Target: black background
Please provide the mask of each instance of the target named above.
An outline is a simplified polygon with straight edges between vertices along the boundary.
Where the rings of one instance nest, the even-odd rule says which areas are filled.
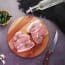
[[[33,12],[33,16],[34,15],[39,17],[41,17],[39,16],[44,17],[52,21],[56,24],[57,24],[57,25],[65,35],[65,3],[63,2],[59,4],[45,10],[41,11],[37,10],[39,11]],[[40,2],[40,0],[18,0],[19,4],[19,9],[20,9],[24,10],[22,11],[26,13],[26,10],[31,6],[33,6]],[[28,13],[31,14],[32,14],[32,13]]]

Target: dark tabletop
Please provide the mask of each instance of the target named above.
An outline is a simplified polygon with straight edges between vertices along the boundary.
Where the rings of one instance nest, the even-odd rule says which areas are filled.
[[[11,19],[10,23],[6,26],[2,27],[1,25],[0,28],[0,53],[4,53],[6,56],[6,64],[4,65],[43,65],[43,61],[45,54],[47,50],[47,49],[41,54],[38,56],[34,58],[28,59],[22,58],[17,56],[13,53],[12,52],[9,47],[8,45],[7,36],[7,32],[12,22],[13,24],[14,20],[20,17],[26,15],[24,13],[19,10],[18,9],[18,2],[17,4],[16,0],[0,0],[0,10],[8,10],[13,17]],[[49,38],[48,47],[50,43],[51,44],[56,30],[58,30],[59,34],[59,36],[57,44],[54,52],[51,56],[49,60],[49,65],[65,65],[65,36],[56,25],[51,22],[47,20],[45,20],[45,22],[49,30]],[[1,61],[0,64],[1,65],[2,65]]]

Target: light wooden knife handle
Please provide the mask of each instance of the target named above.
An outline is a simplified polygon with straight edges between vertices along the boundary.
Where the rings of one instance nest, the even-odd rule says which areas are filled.
[[[43,65],[48,65],[49,59],[51,55],[53,52],[48,50],[46,53],[44,58]]]

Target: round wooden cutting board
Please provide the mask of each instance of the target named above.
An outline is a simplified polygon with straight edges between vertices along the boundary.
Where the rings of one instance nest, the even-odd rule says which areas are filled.
[[[22,17],[14,21],[14,22],[11,26],[8,31],[8,43],[10,48],[16,55],[26,58],[30,58],[40,55],[45,49],[48,43],[48,30],[45,24],[43,23],[45,22],[36,17],[32,16],[25,16],[23,17]],[[42,22],[43,26],[45,26],[45,34],[42,44],[41,44],[37,46],[36,46],[30,50],[25,52],[20,52],[20,53],[16,51],[16,48],[15,50],[14,46],[12,42],[12,39],[15,33],[19,31],[24,32],[22,33],[27,33],[26,30],[29,24],[34,21],[37,20],[37,19],[41,20],[39,21]]]

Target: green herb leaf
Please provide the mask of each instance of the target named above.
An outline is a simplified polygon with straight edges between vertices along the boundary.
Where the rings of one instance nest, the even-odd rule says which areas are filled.
[[[0,24],[3,24],[7,22],[7,20],[8,20],[13,16],[9,16],[8,12],[6,11],[0,11]]]

